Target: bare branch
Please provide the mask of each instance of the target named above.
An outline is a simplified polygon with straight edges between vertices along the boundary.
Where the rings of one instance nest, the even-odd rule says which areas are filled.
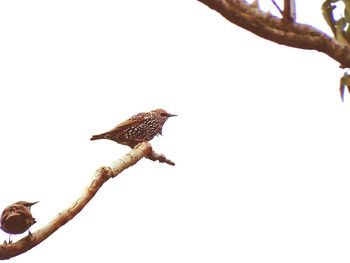
[[[0,245],[0,260],[11,258],[24,253],[39,244],[46,239],[57,230],[76,216],[95,195],[105,182],[119,174],[126,169],[135,164],[142,158],[151,156],[156,157],[151,160],[164,160],[159,156],[163,156],[168,161],[163,155],[154,153],[150,144],[144,142],[124,156],[118,160],[112,163],[111,167],[102,167],[97,170],[89,186],[84,191],[80,197],[68,208],[60,213],[50,222],[45,226],[34,233],[23,238],[15,243]]]
[[[286,24],[280,19],[268,13],[263,12],[257,8],[247,3],[243,0],[197,0],[218,12],[231,22],[261,37],[279,44],[302,49],[315,50],[324,53],[340,63],[342,67],[350,68],[350,48],[338,42],[321,31],[309,25],[294,23]]]

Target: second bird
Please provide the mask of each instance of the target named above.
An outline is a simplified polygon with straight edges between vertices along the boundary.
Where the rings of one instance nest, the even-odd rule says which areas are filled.
[[[101,134],[92,136],[91,140],[103,139],[107,139],[112,140],[120,144],[126,145],[133,148],[140,143],[147,142],[151,140],[157,135],[162,133],[162,127],[169,117],[178,116],[174,114],[171,114],[162,109],[158,109],[148,112],[142,112],[135,115],[131,117],[127,120],[119,124],[115,127],[109,131]]]
[[[11,243],[11,234],[19,234],[23,233],[28,230],[32,225],[36,223],[36,221],[33,217],[30,210],[31,206],[39,202],[32,202],[20,201],[6,207],[2,213],[0,220],[1,225],[1,229],[7,233],[10,234],[9,239],[9,243]],[[31,235],[30,230],[28,235]]]

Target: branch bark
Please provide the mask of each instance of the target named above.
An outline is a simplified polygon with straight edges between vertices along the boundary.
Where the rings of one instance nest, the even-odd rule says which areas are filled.
[[[102,167],[97,170],[89,186],[84,191],[80,197],[69,207],[60,213],[44,227],[29,235],[14,243],[0,245],[0,260],[8,259],[24,253],[42,242],[57,230],[76,216],[87,204],[95,195],[105,182],[121,173],[121,172],[137,163],[141,158],[151,156],[153,161],[165,162],[164,159],[164,155],[155,153],[150,144],[144,142],[124,156],[118,160],[112,163],[111,167]]]
[[[294,23],[285,23],[279,18],[264,12],[242,0],[197,0],[218,12],[231,22],[261,37],[279,44],[302,49],[315,50],[323,53],[327,55],[340,63],[341,67],[346,68],[350,68],[350,49],[349,47],[338,42],[323,32],[309,25]]]

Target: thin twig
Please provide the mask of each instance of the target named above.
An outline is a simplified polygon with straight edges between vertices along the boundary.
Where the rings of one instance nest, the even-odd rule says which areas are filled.
[[[166,163],[173,166],[176,164],[174,162],[168,159],[162,154],[158,154],[152,150],[146,157],[146,158],[151,160],[154,161],[159,161],[161,163]]]

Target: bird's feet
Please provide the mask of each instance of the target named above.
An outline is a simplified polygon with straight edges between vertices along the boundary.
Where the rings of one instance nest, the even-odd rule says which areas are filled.
[[[8,241],[6,240],[5,239],[3,244],[5,245],[12,244],[12,240],[11,241],[10,237]]]
[[[33,234],[29,231],[31,230],[28,230],[28,236],[26,236],[30,239],[34,238],[33,237]]]

